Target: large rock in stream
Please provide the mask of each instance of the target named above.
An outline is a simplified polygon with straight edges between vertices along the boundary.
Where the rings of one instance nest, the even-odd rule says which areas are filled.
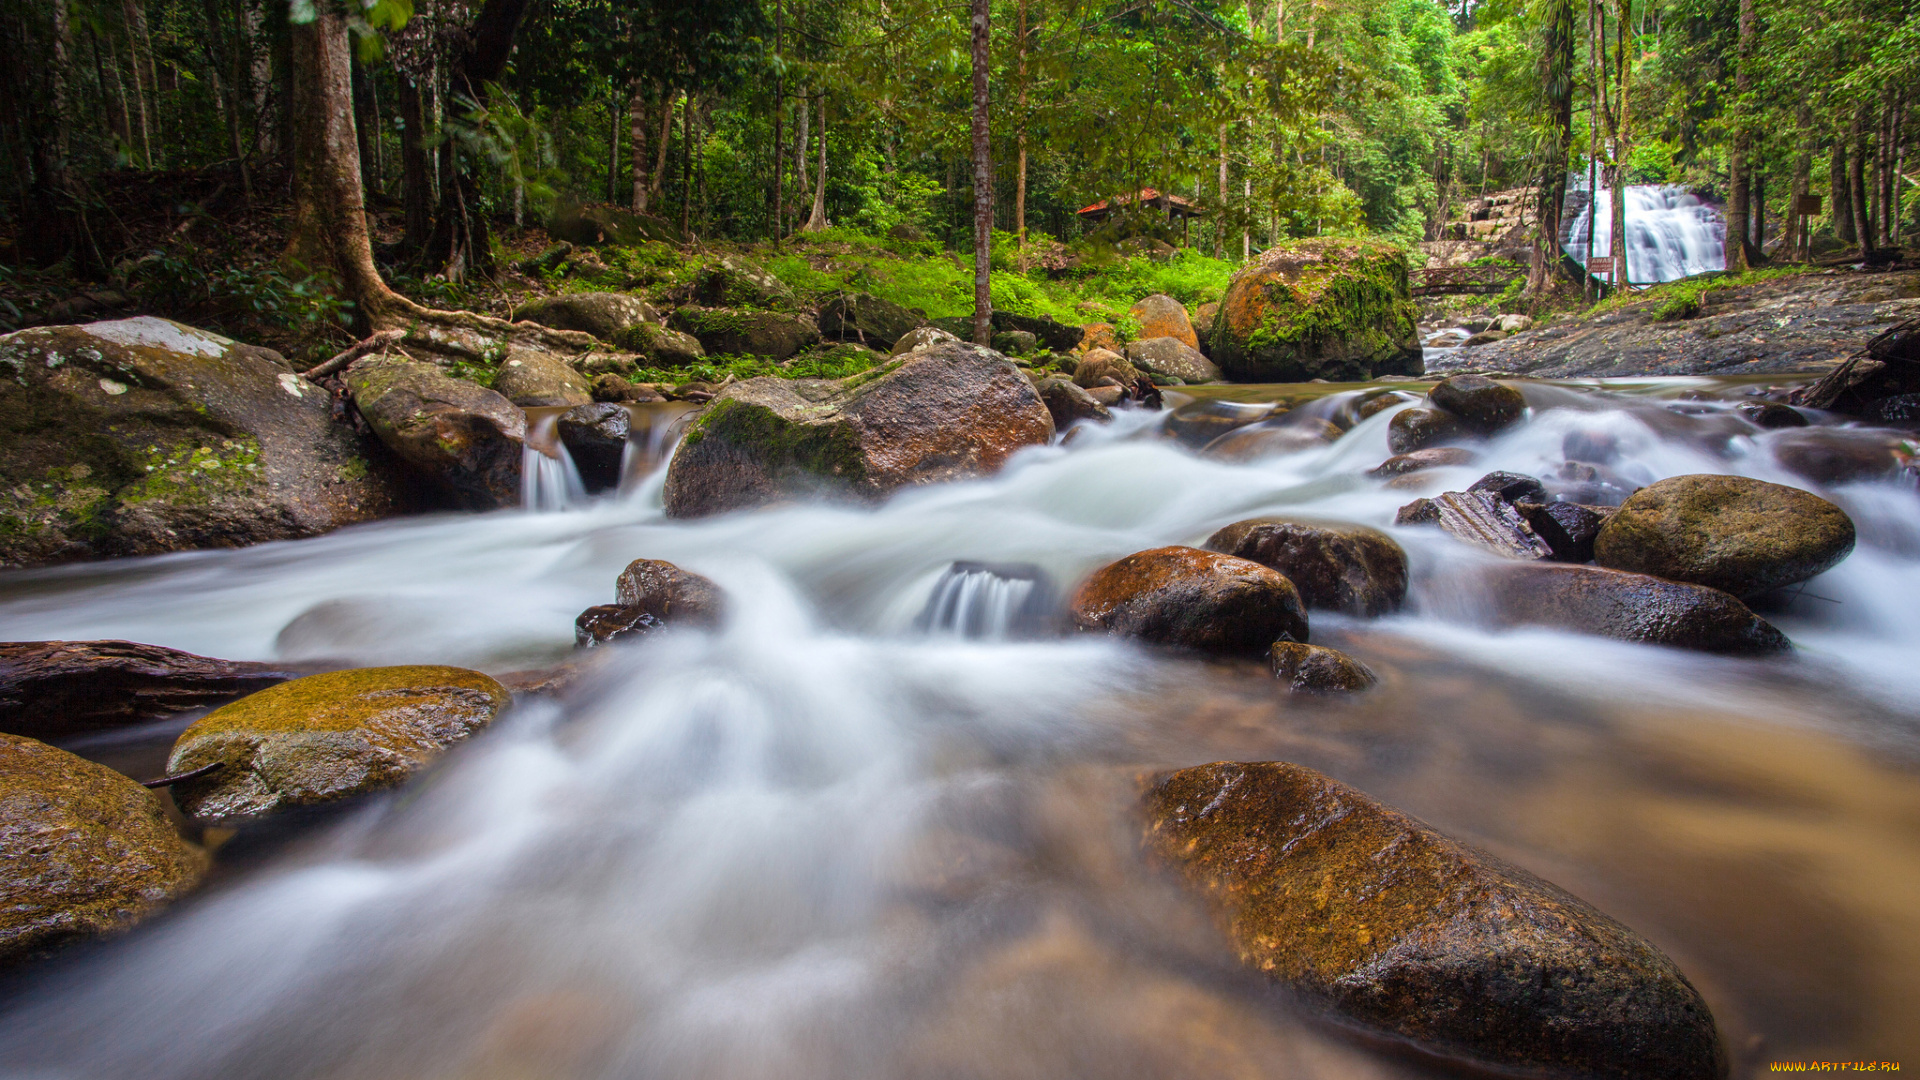
[[[107,639],[103,641],[45,641],[0,643],[0,731],[42,740],[61,739],[130,725],[189,709],[228,701],[311,672],[294,665],[221,660],[154,645]]]
[[[448,377],[436,366],[400,357],[382,354],[354,362],[344,379],[355,404],[379,439],[404,461],[459,502],[477,510],[518,505],[522,451],[526,433],[525,414],[503,395],[469,382]]]
[[[279,354],[166,320],[144,317],[85,325],[36,328],[0,336],[0,567],[242,545],[316,535],[338,527],[392,515],[412,505],[404,479],[378,447],[331,420],[328,393],[298,376]]]
[[[171,776],[217,767],[203,775],[173,784],[173,797],[183,812],[199,820],[218,820],[337,800],[396,786],[432,762],[441,752],[490,724],[511,702],[511,694],[495,680],[479,672],[444,666],[404,666],[356,669],[319,674],[283,683],[217,709],[189,726],[174,744],[167,767]]]
[[[1785,635],[1730,594],[1703,586],[1605,568],[1542,562],[1505,565],[1487,570],[1487,612],[1498,626],[1539,626],[1592,634],[1629,642],[1660,645],[1733,655],[1768,655],[1792,648]]]
[[[665,484],[665,507],[672,517],[695,517],[802,497],[878,500],[903,487],[991,474],[1022,446],[1045,444],[1055,431],[1052,418],[1030,381],[1006,357],[981,347],[953,341],[897,357],[882,367],[841,381],[756,378],[728,386],[693,423],[671,461]]]
[[[1810,579],[1842,561],[1855,547],[1855,527],[1849,516],[1836,505],[1803,490],[1739,476],[1698,474],[1667,478],[1630,495],[1599,531],[1594,543],[1594,559],[1602,566],[1707,586],[1745,598]]]
[[[1250,560],[1189,547],[1172,546],[1139,552],[1098,569],[1078,586],[1069,603],[1070,616],[1078,629],[1129,637],[1156,644],[1223,654],[1260,655],[1278,641],[1305,641],[1308,635],[1308,619],[1294,585],[1281,573]]]
[[[1413,1043],[1429,1053],[1522,1074],[1721,1080],[1727,1067],[1713,1018],[1702,998],[1672,961],[1633,931],[1549,882],[1451,839],[1430,826],[1308,768],[1279,762],[1221,762],[1162,774],[1150,780],[1143,798],[1145,848],[1206,897],[1243,961],[1346,1022]]]
[[[639,637],[673,624],[709,629],[719,626],[728,606],[724,592],[711,580],[662,560],[638,559],[630,563],[616,579],[616,603],[589,608],[576,619],[576,644],[586,648],[609,643],[617,639]]]
[[[1267,517],[1244,520],[1218,530],[1204,544],[1209,549],[1256,562],[1282,573],[1291,581],[1308,607],[1371,617],[1388,613],[1400,607],[1409,586],[1406,552],[1384,532],[1364,526],[1348,523]]]
[[[13,963],[65,941],[125,929],[194,887],[209,863],[203,851],[181,839],[154,793],[113,770],[28,738],[0,733],[0,866],[0,966]]]
[[[1410,298],[1406,257],[1392,245],[1370,240],[1344,238],[1299,240],[1279,244],[1234,276],[1215,316],[1209,336],[1210,357],[1230,379],[1246,382],[1362,381],[1388,374],[1420,375],[1423,367],[1416,312]]]
[[[492,389],[519,407],[570,407],[592,402],[591,386],[587,379],[560,356],[543,350],[513,347],[500,363]]]

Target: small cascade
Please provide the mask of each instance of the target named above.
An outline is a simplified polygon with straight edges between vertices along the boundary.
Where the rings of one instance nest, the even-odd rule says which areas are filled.
[[[993,640],[1036,636],[1044,630],[1052,604],[1052,585],[1045,572],[1030,564],[994,564],[956,560],[940,578],[915,625],[934,635]]]
[[[699,406],[689,402],[673,401],[669,402],[637,404],[627,406],[632,418],[620,468],[621,479],[620,490],[624,493],[635,489],[649,476],[668,462]]]
[[[1628,240],[1628,271],[1633,284],[1652,284],[1724,269],[1724,221],[1718,208],[1701,201],[1681,185],[1629,185],[1625,194]],[[1587,234],[1589,216],[1598,208],[1598,216],[1593,219],[1593,256],[1612,254],[1611,190],[1602,187],[1593,199],[1586,198],[1586,175],[1576,173],[1569,182],[1568,210],[1575,210],[1563,249],[1583,266],[1588,259]]]
[[[521,468],[521,501],[523,509],[533,512],[551,512],[564,510],[588,501],[588,494],[580,472],[567,448],[558,436],[557,425],[559,410],[540,415],[529,415],[528,429],[523,445]]]

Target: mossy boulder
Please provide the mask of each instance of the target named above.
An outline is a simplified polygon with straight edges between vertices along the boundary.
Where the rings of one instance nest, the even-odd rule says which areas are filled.
[[[518,505],[522,448],[526,433],[525,414],[503,395],[470,382],[449,377],[439,367],[398,356],[380,355],[357,360],[348,370],[345,380],[355,405],[378,438],[400,458],[453,500],[477,510]]]
[[[343,799],[399,785],[439,756],[444,750],[490,724],[511,702],[511,694],[492,678],[476,671],[440,666],[398,666],[336,671],[286,682],[227,705],[191,724],[175,743],[167,764],[170,776],[218,766],[203,776],[173,784],[173,796],[182,811],[199,820],[218,820]]]
[[[12,964],[64,941],[118,931],[139,921],[195,886],[209,865],[205,853],[181,838],[154,794],[122,774],[31,739],[0,733],[0,862],[7,869],[0,877],[0,965]]]
[[[1124,357],[1108,351],[1096,349],[1084,354],[1078,358],[1074,371],[1073,382],[1084,388],[1091,388],[1102,384],[1104,380],[1111,379],[1120,386],[1132,387],[1140,377],[1138,370]]]
[[[1217,381],[1221,378],[1221,371],[1196,349],[1173,337],[1160,336],[1133,341],[1127,345],[1125,355],[1135,368],[1156,375],[1175,378],[1187,383],[1203,383]]]
[[[36,328],[0,336],[0,567],[249,544],[310,536],[410,509],[413,504],[403,477],[376,445],[331,420],[328,393],[298,376],[279,354],[166,320],[142,317],[87,325]]]
[[[563,203],[549,219],[545,229],[552,238],[580,245],[612,245],[626,247],[639,247],[653,241],[677,246],[684,243],[684,237],[674,225],[663,220],[608,204],[580,205]]]
[[[854,342],[879,350],[888,350],[905,334],[927,323],[926,312],[911,308],[865,293],[841,293],[828,298],[820,307],[817,320],[821,333],[829,340]]]
[[[1855,527],[1849,516],[1835,504],[1803,490],[1744,477],[1712,474],[1670,477],[1636,491],[1612,514],[1593,541],[1594,558],[1601,566],[1706,586],[1746,598],[1807,580],[1844,560],[1855,546]]]
[[[895,357],[885,365],[841,381],[755,378],[726,387],[689,428],[670,464],[665,484],[665,505],[670,516],[693,517],[812,495],[873,501],[903,487],[991,474],[1022,446],[1046,443],[1055,432],[1051,416],[1028,378],[1005,357],[983,348],[955,341]]]
[[[723,257],[702,267],[695,276],[693,298],[701,305],[717,308],[746,308],[793,311],[799,307],[798,298],[792,288],[764,269],[746,260],[732,256]]]
[[[1411,1043],[1431,1053],[1521,1075],[1650,1077],[1719,1080],[1726,1074],[1724,1053],[1708,1006],[1674,963],[1641,936],[1562,889],[1440,833],[1430,826],[1311,769],[1280,762],[1220,762],[1162,774],[1149,780],[1143,799],[1144,847],[1206,898],[1243,963],[1348,1022]]]
[[[555,329],[582,331],[608,342],[617,342],[621,333],[637,325],[659,324],[662,320],[657,310],[643,299],[623,293],[593,292],[564,294],[534,300],[518,307],[514,312],[515,318],[533,322]]]
[[[814,323],[805,317],[776,311],[691,307],[677,308],[670,319],[671,327],[694,336],[706,353],[760,356],[776,362],[788,359],[820,341],[821,335]]]
[[[1214,653],[1256,655],[1266,652],[1276,640],[1304,641],[1308,634],[1307,616],[1295,587],[1283,574],[1252,561],[1190,547],[1172,546],[1139,552],[1100,568],[1079,585],[1068,604],[1071,618],[1080,630],[1113,634],[1157,644]]]
[[[492,389],[516,405],[523,407],[568,407],[590,403],[592,399],[590,382],[562,357],[543,350],[515,347],[509,351],[498,367]]]
[[[662,368],[682,367],[703,362],[706,357],[706,351],[700,340],[691,334],[668,326],[649,323],[638,323],[620,332],[614,339],[617,346],[641,357],[648,366]]]
[[[1287,242],[1270,249],[1257,263],[1236,273],[1219,305],[1208,339],[1211,358],[1231,380],[1252,382],[1361,381],[1388,374],[1418,375],[1423,370],[1414,307],[1410,299],[1407,260],[1398,248],[1376,241],[1347,238],[1322,238]]]
[[[1199,341],[1185,307],[1173,298],[1164,294],[1153,294],[1134,304],[1127,313],[1138,325],[1138,339],[1145,340],[1168,337],[1176,340],[1193,350],[1199,350]]]

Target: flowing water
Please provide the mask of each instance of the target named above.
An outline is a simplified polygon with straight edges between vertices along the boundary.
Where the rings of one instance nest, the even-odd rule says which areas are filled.
[[[1203,459],[1159,435],[1165,414],[1137,413],[1020,455],[996,478],[910,491],[877,508],[795,505],[684,523],[661,516],[659,470],[629,491],[554,513],[508,512],[389,521],[299,542],[17,573],[0,580],[0,638],[133,638],[230,658],[323,657],[362,663],[451,662],[503,673],[567,656],[576,612],[611,599],[615,574],[631,558],[664,558],[717,580],[733,601],[718,632],[670,631],[605,651],[569,704],[525,703],[406,789],[296,827],[241,832],[209,887],[134,933],[18,974],[0,988],[0,1076],[27,1078],[681,1078],[1420,1077],[1444,1075],[1422,1059],[1341,1032],[1240,968],[1191,897],[1139,861],[1131,806],[1142,771],[1222,759],[1296,761],[1325,771],[1580,894],[1668,950],[1710,1001],[1741,1076],[1779,1060],[1920,1060],[1920,558],[1920,499],[1898,480],[1822,489],[1856,516],[1862,542],[1850,559],[1768,613],[1799,645],[1792,657],[1740,661],[1548,631],[1489,633],[1475,616],[1483,556],[1432,531],[1400,529],[1415,579],[1406,611],[1374,622],[1313,613],[1313,638],[1351,651],[1383,676],[1379,688],[1349,700],[1285,697],[1257,664],[1187,659],[1108,640],[1017,633],[1026,599],[1142,547],[1200,542],[1215,528],[1258,513],[1302,513],[1387,527],[1411,494],[1363,476],[1386,456],[1386,411],[1324,449],[1237,466]],[[1555,475],[1569,449],[1610,459],[1608,476],[1625,484],[1704,470],[1796,483],[1771,454],[1784,435],[1757,431],[1711,399],[1741,386],[1668,379],[1615,386],[1526,384],[1531,418],[1432,487],[1461,487],[1487,468]],[[137,774],[156,769],[178,720],[74,746]],[[1337,387],[1231,387],[1206,398],[1291,401],[1345,418],[1355,397]]]
[[[1681,185],[1632,185],[1625,189],[1628,269],[1632,283],[1645,284],[1669,281],[1725,268],[1724,253],[1725,223],[1717,207],[1704,203]],[[1564,250],[1583,265],[1589,256],[1587,236],[1590,217],[1596,206],[1600,211],[1593,221],[1592,256],[1612,255],[1612,190],[1604,188],[1575,215]],[[1586,176],[1576,173],[1571,186],[1584,190]]]

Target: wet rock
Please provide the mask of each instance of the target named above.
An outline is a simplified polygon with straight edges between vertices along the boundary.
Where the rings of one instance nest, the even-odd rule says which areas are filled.
[[[1520,314],[1508,314],[1500,317],[1497,324],[1497,329],[1508,335],[1525,332],[1533,327],[1534,321],[1531,317]]]
[[[1540,480],[1532,476],[1503,471],[1496,471],[1487,474],[1474,482],[1467,490],[1471,492],[1489,492],[1508,502],[1546,502],[1546,488]]]
[[[462,504],[475,509],[490,509],[519,504],[520,456],[525,436],[525,414],[501,394],[445,375],[437,367],[401,357],[382,355],[356,361],[344,378],[356,407],[379,439],[401,459]]]
[[[480,672],[444,666],[404,666],[354,669],[315,675],[280,684],[224,706],[190,725],[176,741],[168,761],[168,775],[190,773],[218,763],[220,767],[203,776],[173,784],[172,794],[182,811],[199,820],[218,820],[343,799],[401,784],[451,746],[490,724],[510,704],[511,694],[496,681]]]
[[[821,333],[827,340],[856,342],[877,349],[889,349],[905,335],[927,323],[924,311],[907,307],[864,293],[841,293],[828,298],[820,307],[817,320]]]
[[[1561,464],[1546,484],[1549,495],[1557,501],[1612,507],[1620,504],[1642,485],[1606,468],[1579,461],[1568,461]]]
[[[1429,392],[1429,400],[1433,406],[1454,416],[1469,430],[1477,434],[1491,435],[1517,422],[1525,412],[1525,400],[1517,390],[1488,378],[1476,375],[1457,375],[1442,381]]]
[[[1206,445],[1202,452],[1205,456],[1226,462],[1245,463],[1264,458],[1324,449],[1339,439],[1343,433],[1339,427],[1327,420],[1295,413],[1243,427],[1223,435]]]
[[[1430,826],[1310,769],[1280,762],[1218,763],[1158,775],[1143,795],[1144,847],[1207,897],[1243,962],[1352,1023],[1412,1042],[1430,1052],[1528,1075],[1635,1076],[1718,1080],[1727,1068],[1713,1020],[1703,1000],[1671,961],[1634,932],[1548,882],[1448,838]]]
[[[631,562],[616,579],[616,602],[623,607],[638,607],[650,613],[663,623],[679,622],[706,627],[716,627],[725,614],[725,595],[710,579],[685,571],[667,561],[642,559]]]
[[[1199,342],[1185,307],[1172,297],[1162,294],[1153,294],[1134,304],[1127,313],[1139,326],[1138,339],[1148,340],[1169,337],[1197,352],[1199,348]],[[1180,372],[1167,372],[1176,375]]]
[[[1901,440],[1888,434],[1823,427],[1786,433],[1772,440],[1771,452],[1780,465],[1796,475],[1818,484],[1831,485],[1887,479],[1897,474],[1901,465]]]
[[[595,377],[590,384],[590,391],[595,401],[642,403],[665,401],[665,397],[651,385],[637,384],[620,375],[606,374]]]
[[[716,308],[681,307],[675,310],[670,320],[672,327],[698,339],[704,353],[759,356],[778,362],[795,355],[820,341],[819,329],[805,317],[775,311]]]
[[[591,388],[587,380],[561,357],[547,351],[525,348],[515,348],[510,350],[500,364],[493,386],[494,391],[520,407],[576,406],[592,402]]]
[[[1368,472],[1369,476],[1382,479],[1400,476],[1426,469],[1469,465],[1479,456],[1472,451],[1459,447],[1433,447],[1399,454],[1386,460]]]
[[[1391,538],[1377,530],[1356,524],[1270,517],[1241,521],[1218,530],[1206,541],[1205,548],[1265,565],[1283,574],[1293,584],[1307,607],[1371,617],[1397,610],[1405,598],[1408,582],[1406,553]]]
[[[1343,424],[1349,428],[1391,408],[1415,400],[1411,395],[1398,391],[1385,391],[1372,394],[1342,409]]]
[[[1485,330],[1471,335],[1461,344],[1461,348],[1471,348],[1493,344],[1506,339],[1509,335],[1499,330]]]
[[[1396,525],[1432,524],[1458,539],[1509,558],[1526,560],[1545,558],[1551,554],[1551,548],[1534,533],[1529,523],[1512,504],[1489,492],[1446,492],[1430,500],[1423,499],[1400,509],[1396,518]]]
[[[1764,429],[1777,429],[1806,427],[1810,423],[1806,416],[1790,406],[1776,402],[1764,401],[1744,402],[1736,408],[1739,414],[1753,424]]]
[[[1231,380],[1256,382],[1361,381],[1386,374],[1418,374],[1422,369],[1415,310],[1409,296],[1405,255],[1390,245],[1370,240],[1312,239],[1276,244],[1253,265],[1234,274],[1208,336],[1212,359]]]
[[[1570,462],[1585,462],[1601,465],[1610,464],[1619,457],[1620,450],[1617,438],[1608,432],[1575,430],[1567,433],[1562,439],[1562,455]]]
[[[1368,667],[1343,652],[1327,647],[1291,642],[1275,642],[1269,650],[1269,664],[1275,679],[1285,683],[1293,692],[1349,692],[1363,690],[1377,684],[1378,678]]]
[[[706,351],[700,340],[691,334],[675,328],[648,322],[637,324],[622,331],[615,343],[639,357],[646,365],[658,368],[677,368],[699,363],[706,359]]]
[[[1026,316],[1003,310],[993,310],[991,320],[993,330],[1003,332],[1024,332],[1033,334],[1040,345],[1054,352],[1067,353],[1073,351],[1082,342],[1083,332],[1080,326],[1059,323],[1050,317]]]
[[[1856,539],[1853,521],[1836,505],[1799,489],[1736,476],[1704,474],[1672,477],[1639,490],[1622,504],[1600,531],[1595,542],[1595,559],[1601,566],[1709,586],[1744,598],[1807,580],[1841,562],[1852,550]]]
[[[588,491],[593,492],[619,487],[632,416],[623,405],[614,403],[592,403],[574,407],[560,416],[556,424],[558,435],[574,462]]]
[[[787,499],[820,495],[878,501],[901,487],[992,474],[1021,446],[1046,444],[1054,433],[1053,419],[1032,384],[1010,361],[988,349],[950,342],[893,359],[887,366],[840,381],[758,378],[729,385],[690,427],[671,461],[666,479],[665,504],[672,517],[695,517]]]
[[[1865,354],[1850,358],[1814,385],[1796,396],[1797,403],[1820,409],[1829,409],[1853,415],[1862,415],[1872,403],[1892,397],[1920,393],[1920,320],[1910,317],[1874,335],[1860,352]]]
[[[1077,588],[1068,606],[1075,625],[1086,631],[1101,631],[1157,644],[1220,653],[1257,655],[1267,650],[1275,640],[1305,640],[1309,626],[1298,593],[1286,576],[1252,561],[1200,549],[1174,546],[1140,552],[1098,569]]]
[[[1494,623],[1503,626],[1541,626],[1597,635],[1627,642],[1668,646],[1731,655],[1766,655],[1791,649],[1787,637],[1731,595],[1716,589],[1600,567],[1539,563],[1504,567],[1488,581],[1487,600]]]
[[[166,320],[142,317],[76,326],[40,327],[0,336],[0,567],[222,547],[305,537],[417,507],[404,474],[373,441],[332,420],[329,393],[299,377],[279,354]]]
[[[1920,394],[1902,394],[1879,399],[1866,406],[1862,411],[1862,415],[1871,420],[1895,426],[1911,427],[1920,422]]]
[[[1126,357],[1135,368],[1149,373],[1177,378],[1189,383],[1217,382],[1221,377],[1221,372],[1196,349],[1172,337],[1163,336],[1134,341],[1126,346]]]
[[[769,272],[747,260],[732,256],[724,256],[718,260],[701,268],[696,275],[693,288],[693,297],[696,303],[712,308],[750,308],[788,311],[797,310],[798,300],[792,289]]]
[[[1024,331],[1003,331],[994,333],[991,337],[991,348],[1011,357],[1028,355],[1038,350],[1038,341],[1034,334]]]
[[[1538,536],[1551,548],[1553,561],[1583,563],[1593,560],[1595,539],[1610,514],[1610,508],[1597,508],[1573,503],[1556,502],[1552,503],[1521,503],[1517,507]]]
[[[1274,412],[1270,406],[1248,406],[1230,402],[1202,401],[1176,410],[1166,419],[1165,430],[1172,438],[1191,449],[1198,450],[1226,433],[1267,418]]]
[[[1037,386],[1037,391],[1052,418],[1056,431],[1064,431],[1077,421],[1088,420],[1104,423],[1112,419],[1111,411],[1087,391],[1065,378],[1053,377],[1041,380]]]
[[[153,645],[107,639],[103,641],[0,642],[0,731],[41,740],[61,739],[136,724],[181,711],[228,701],[308,673],[297,665],[226,661]]]
[[[0,966],[11,965],[64,942],[126,929],[193,888],[208,868],[206,853],[181,839],[154,793],[113,770],[28,738],[0,733],[0,862],[7,870],[0,877]]]
[[[1138,371],[1123,357],[1105,350],[1095,349],[1084,354],[1077,360],[1073,381],[1083,388],[1091,388],[1101,385],[1102,379],[1111,379],[1119,386],[1132,386],[1139,377]]]
[[[1192,323],[1197,338],[1197,346],[1203,354],[1211,356],[1211,331],[1220,306],[1219,302],[1209,302],[1200,305],[1194,312]]]
[[[1451,442],[1466,440],[1471,436],[1464,424],[1450,413],[1434,408],[1415,407],[1405,409],[1395,414],[1390,422],[1388,436],[1389,448],[1396,456],[1403,456]]]
[[[662,323],[661,315],[652,305],[637,297],[621,293],[595,292],[591,293],[568,293],[533,300],[516,308],[513,315],[516,319],[534,322],[553,329],[581,331],[608,342],[619,342],[624,332],[637,325]]]
[[[890,352],[890,356],[898,356],[925,351],[939,345],[960,342],[962,339],[944,330],[931,326],[924,326],[908,332],[895,342]]]

